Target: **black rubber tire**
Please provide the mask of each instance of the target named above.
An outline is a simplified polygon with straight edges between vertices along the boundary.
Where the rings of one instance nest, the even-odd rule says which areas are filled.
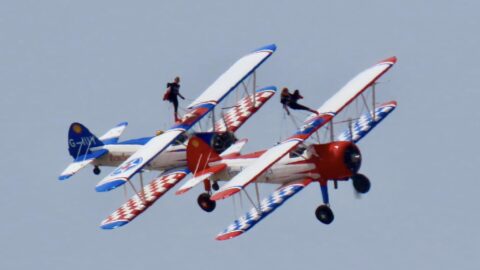
[[[328,224],[332,223],[334,219],[334,215],[332,211],[329,206],[325,205],[321,205],[316,209],[315,214],[318,220],[323,223],[328,225]]]
[[[215,209],[216,205],[216,202],[211,200],[210,199],[210,195],[207,193],[203,193],[201,194],[200,194],[197,200],[198,204],[202,210],[206,211],[207,212],[211,212]]]
[[[351,177],[353,186],[356,192],[363,194],[367,193],[370,189],[371,188],[371,184],[369,180],[365,175],[361,174],[356,174]]]
[[[95,175],[99,175],[101,172],[100,168],[97,166],[95,166],[93,170],[93,172]]]

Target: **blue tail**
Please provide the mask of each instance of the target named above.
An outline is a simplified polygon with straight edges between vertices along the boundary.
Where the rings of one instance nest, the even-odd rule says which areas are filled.
[[[101,141],[94,135],[83,125],[79,123],[72,123],[69,129],[68,138],[69,152],[71,156],[75,159],[80,156],[91,153],[92,152],[92,148],[102,146],[105,144]]]

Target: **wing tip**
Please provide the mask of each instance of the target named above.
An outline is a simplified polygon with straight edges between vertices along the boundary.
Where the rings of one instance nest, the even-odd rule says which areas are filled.
[[[175,192],[175,195],[181,195],[185,193],[190,190],[190,188],[186,188],[184,189],[180,189]]]
[[[239,187],[233,187],[231,188],[230,188],[217,192],[211,196],[213,197],[209,198],[214,201],[215,201],[227,198],[233,195],[242,189],[238,188]]]
[[[396,56],[392,56],[392,57],[387,58],[379,62],[380,63],[388,63],[395,64],[397,62],[397,58]]]
[[[118,179],[114,179],[106,183],[97,185],[94,189],[98,192],[106,192],[114,189],[126,183],[126,180],[122,178],[116,178]]]
[[[272,44],[267,45],[259,48],[254,51],[254,52],[267,51],[271,51],[272,53],[276,51],[277,47],[276,45],[272,43]]]
[[[219,241],[222,241],[231,239],[236,237],[242,234],[243,234],[244,231],[240,230],[236,230],[238,231],[231,231],[226,233],[222,233],[216,236],[218,237],[214,238]]]
[[[60,175],[58,178],[58,180],[63,181],[68,179],[72,176],[74,175],[72,174],[66,174],[64,175]]]
[[[268,86],[261,88],[255,91],[258,93],[259,92],[268,91],[272,91],[276,92],[277,91],[277,87],[275,86],[272,85]]]
[[[391,101],[389,101],[384,103],[380,105],[380,107],[387,106],[391,106],[396,107],[398,105],[397,101],[393,100]]]
[[[106,222],[105,221],[101,223],[100,228],[104,230],[112,230],[119,227],[123,226],[129,223],[129,221],[123,220],[116,220],[118,221]]]

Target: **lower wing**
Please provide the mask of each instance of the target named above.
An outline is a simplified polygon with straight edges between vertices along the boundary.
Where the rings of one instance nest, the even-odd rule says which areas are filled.
[[[395,101],[390,101],[379,106],[373,111],[366,112],[359,117],[353,124],[352,122],[351,128],[346,130],[339,135],[337,139],[339,141],[351,141],[355,143],[359,141],[364,137],[396,108],[397,104]]]
[[[268,197],[263,200],[260,204],[259,209],[253,208],[243,216],[236,220],[215,238],[218,240],[227,240],[233,238],[246,232],[271,213],[280,206],[287,200],[300,191],[313,181],[309,178],[302,180],[292,182],[282,186],[276,190]]]
[[[138,216],[148,208],[181,180],[189,173],[189,170],[185,168],[177,169],[164,172],[147,185],[136,195],[135,195],[107,218],[101,222],[100,228],[104,229],[113,229],[127,224]]]

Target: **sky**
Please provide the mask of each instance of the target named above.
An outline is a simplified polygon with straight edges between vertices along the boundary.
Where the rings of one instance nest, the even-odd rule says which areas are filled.
[[[0,1],[0,122],[2,126],[0,136],[2,154],[0,190],[0,269],[110,269],[175,268],[242,269],[249,267],[268,269],[342,269],[358,267],[366,269],[478,269],[480,248],[478,232],[479,214],[478,146],[475,140],[480,130],[478,103],[480,96],[478,77],[480,72],[479,1],[107,1]],[[177,75],[182,77],[181,92],[193,100],[239,57],[270,42],[278,46],[277,52],[258,70],[258,84],[301,89],[306,106],[318,107],[357,73],[383,59],[395,55],[399,61],[381,81],[378,91],[378,101],[398,100],[398,108],[358,145],[363,153],[362,172],[372,180],[372,190],[360,199],[354,198],[351,183],[343,183],[329,194],[336,221],[327,226],[317,221],[313,213],[322,200],[318,185],[312,184],[246,234],[232,240],[220,242],[213,238],[234,220],[232,202],[223,200],[209,215],[198,208],[196,198],[202,189],[196,189],[181,197],[168,193],[138,219],[121,229],[110,231],[99,230],[98,223],[125,201],[122,192],[96,193],[93,186],[111,170],[105,167],[101,176],[94,176],[89,167],[64,183],[57,180],[58,175],[72,160],[67,151],[67,133],[69,124],[78,120],[99,136],[122,120],[130,122],[123,139],[153,135],[155,130],[169,128],[173,110],[161,100],[167,82]],[[286,123],[278,101],[276,96],[239,131],[238,136],[251,138],[246,150],[252,151],[270,147],[277,142],[283,128],[295,129]]]

